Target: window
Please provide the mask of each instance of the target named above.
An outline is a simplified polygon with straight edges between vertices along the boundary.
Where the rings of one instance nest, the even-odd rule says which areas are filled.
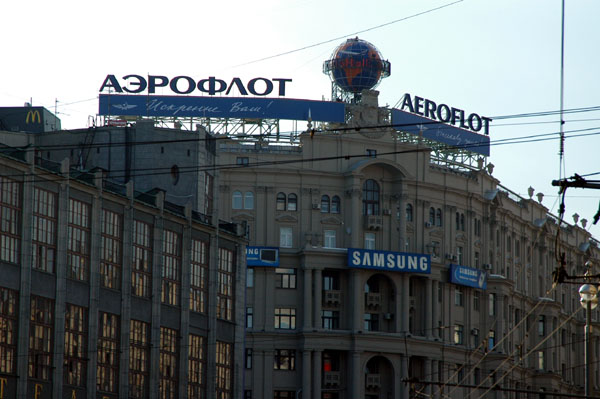
[[[364,329],[367,331],[378,331],[378,314],[365,313],[364,316]]]
[[[21,197],[21,185],[17,182],[2,176],[0,176],[0,260],[12,263],[19,263],[20,243],[21,207],[20,209]]]
[[[330,211],[330,197],[327,195],[323,195],[321,198],[321,213],[329,213]]]
[[[339,196],[335,195],[332,197],[331,208],[331,213],[339,214],[341,211],[341,201]]]
[[[51,273],[54,272],[55,263],[57,226],[56,205],[56,194],[36,187],[34,188],[33,217],[32,258],[33,266],[36,269]]]
[[[234,191],[232,195],[232,208],[235,209],[242,209],[242,201],[243,203],[242,197],[242,193],[239,191]]]
[[[101,277],[101,285],[106,288],[121,289],[122,239],[122,223],[121,218],[117,213],[103,209],[103,214],[101,240],[101,261],[100,265]]]
[[[286,196],[284,193],[281,192],[277,194],[276,203],[276,210],[281,211],[282,211],[286,210],[287,206],[286,208],[287,203]]]
[[[275,273],[276,271],[276,288],[281,288],[296,289],[296,275],[297,271],[293,268],[276,268]]]
[[[202,398],[206,397],[206,356],[205,341],[204,337],[198,335],[190,334],[188,341],[188,389],[187,398]]]
[[[474,290],[473,293],[473,308],[475,311],[479,311],[480,309],[480,292],[476,290]]]
[[[233,397],[232,380],[233,367],[232,360],[232,345],[228,343],[217,341],[216,346],[216,399],[230,399]]]
[[[89,261],[90,223],[90,206],[83,202],[73,199],[69,199],[68,230],[68,239],[67,258],[68,264],[67,277],[82,281],[88,281]]]
[[[149,371],[150,345],[149,324],[144,322],[131,319],[130,322],[129,345],[130,352],[129,355],[129,397],[134,398],[141,399],[149,397]]]
[[[290,211],[296,211],[297,209],[297,195],[293,193],[292,193],[288,195],[288,199],[287,210]]]
[[[254,287],[254,268],[247,268],[246,271],[246,286],[247,288],[251,288]]]
[[[192,242],[192,246],[190,268],[190,310],[201,313],[205,313],[206,311],[207,281],[208,267],[208,258],[207,254],[208,248],[208,243],[204,241],[193,239]]]
[[[475,251],[474,254],[474,264],[475,268],[479,268],[480,266],[480,255],[478,251]]]
[[[181,258],[180,235],[173,231],[163,230],[163,247],[162,284],[161,297],[162,303],[175,306],[179,305],[181,279]]]
[[[488,312],[489,316],[495,316],[496,313],[495,308],[496,296],[494,293],[490,293],[488,297]]]
[[[7,374],[12,374],[16,372],[17,347],[18,325],[18,299],[19,295],[17,291],[5,288],[0,288],[0,373]]]
[[[435,208],[431,207],[429,211],[429,222],[431,226],[435,225]]]
[[[412,222],[413,220],[413,208],[412,204],[408,203],[406,206],[406,221],[408,222]]]
[[[489,330],[488,337],[488,351],[492,351],[494,348],[496,344],[495,339],[495,331],[493,330]]]
[[[464,250],[462,246],[457,246],[457,261],[459,265],[463,265],[463,258]]]
[[[249,158],[247,157],[237,157],[236,160],[236,165],[240,165],[247,166],[249,163]]]
[[[366,149],[366,153],[367,157],[376,158],[377,154],[377,150],[373,149]]]
[[[275,308],[274,323],[274,328],[279,329],[296,329],[296,308]]]
[[[246,307],[246,328],[251,329],[253,328],[253,307]]]
[[[375,249],[375,233],[365,233],[364,238],[364,248],[367,249]]]
[[[436,226],[443,226],[442,211],[439,207],[436,212],[435,223]]]
[[[160,375],[159,386],[159,398],[164,399],[178,397],[178,331],[176,330],[164,327],[160,327],[160,344],[159,371]]]
[[[322,245],[326,248],[337,248],[336,239],[336,231],[334,230],[324,230],[324,245]]]
[[[204,193],[205,193],[204,197],[205,201],[204,202],[203,212],[206,216],[212,214],[213,206],[213,185],[214,177],[208,173],[204,172]]]
[[[538,321],[538,335],[541,336],[545,336],[546,332],[545,331],[545,327],[546,319],[544,315],[540,315]]]
[[[64,362],[63,365],[63,379],[65,384],[82,387],[86,385],[87,347],[87,311],[85,308],[66,303],[65,320]]]
[[[274,394],[273,398],[276,399],[295,399],[296,397],[296,392],[294,391],[284,391],[277,390],[273,392],[275,393]]]
[[[292,248],[293,244],[292,227],[280,227],[280,242],[279,246],[282,248]]]
[[[233,268],[234,260],[234,256],[233,251],[223,248],[219,248],[218,280],[217,303],[217,318],[224,320],[233,321],[234,270]]]
[[[254,208],[254,196],[253,192],[249,191],[248,191],[244,193],[244,209],[249,210],[255,209]]]
[[[253,354],[252,349],[253,348],[246,348],[245,351],[245,369],[252,369]]]
[[[133,226],[133,254],[132,277],[132,294],[137,296],[149,298],[151,293],[150,293],[152,277],[151,258],[152,260],[152,247],[151,228],[149,224],[134,219]]]
[[[462,288],[460,287],[455,287],[455,305],[458,306],[463,307],[464,305],[464,293]]]
[[[285,349],[276,349],[274,356],[274,370],[287,370],[291,371],[295,370],[295,350]]]
[[[120,333],[118,326],[119,320],[117,315],[108,313],[100,312],[99,316],[97,354],[97,368],[96,379],[98,391],[117,393],[119,389],[118,376],[119,378],[119,355],[120,351],[119,338]]]
[[[542,351],[538,351],[537,354],[537,367],[539,370],[543,370],[545,369],[545,365],[544,352]]]
[[[465,326],[458,324],[454,326],[454,343],[460,345],[464,344],[464,327]]]
[[[326,310],[322,310],[321,314],[322,322],[322,328],[330,330],[339,328],[339,311]]]
[[[341,289],[338,287],[340,286],[339,281],[339,276],[337,272],[328,271],[324,271],[322,275],[323,277],[323,283],[322,288],[326,291],[337,290]]]
[[[363,188],[363,215],[379,215],[379,192],[380,192],[378,183],[374,179],[369,179],[364,182]]]
[[[29,334],[29,347],[28,376],[33,379],[50,381],[52,376],[53,337],[54,301],[50,299],[31,295],[30,329]]]

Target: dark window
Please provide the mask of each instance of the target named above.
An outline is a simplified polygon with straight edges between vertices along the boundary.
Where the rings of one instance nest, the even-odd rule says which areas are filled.
[[[292,371],[295,370],[295,350],[285,349],[276,349],[274,356],[274,370],[288,370]]]
[[[330,211],[330,197],[327,195],[323,195],[321,198],[321,213],[329,213]]]
[[[36,296],[31,296],[31,306],[29,340],[29,352],[28,375],[31,378],[41,380],[50,381],[52,374],[53,336],[54,300]]]
[[[141,399],[149,397],[149,369],[150,345],[149,324],[144,322],[131,319],[130,322],[129,345],[130,352],[129,355],[129,398]]]
[[[407,204],[406,207],[406,221],[411,222],[413,221],[413,209],[412,204]]]
[[[233,251],[223,248],[219,248],[218,280],[217,303],[217,317],[224,320],[233,321],[233,306],[234,284],[234,269],[233,271],[234,256]]]
[[[442,226],[443,222],[442,215],[442,211],[439,207],[436,212],[436,216],[435,225],[438,226]]]
[[[281,192],[277,194],[276,205],[276,210],[282,211],[286,210],[286,206],[287,202],[286,199],[286,195],[283,193]]]
[[[431,225],[435,225],[435,208],[431,207],[429,211],[429,222]]]
[[[177,306],[179,305],[181,278],[181,251],[180,236],[178,233],[168,230],[163,230],[163,254],[162,277],[162,303]]]
[[[233,394],[232,383],[233,368],[232,359],[232,344],[216,341],[216,399],[231,399]]]
[[[160,327],[160,347],[159,370],[160,375],[159,388],[159,398],[176,398],[178,394],[178,331],[176,330],[164,327]]]
[[[288,195],[288,199],[287,210],[290,211],[296,211],[297,209],[297,195],[293,193],[292,193]]]
[[[16,365],[17,354],[18,312],[18,292],[5,288],[0,288],[0,373],[7,374],[14,374]]]
[[[65,332],[64,355],[63,379],[65,384],[82,387],[86,385],[87,347],[87,309],[67,303],[65,315]]]
[[[150,297],[150,292],[152,277],[151,258],[152,260],[152,243],[151,228],[149,224],[135,220],[133,224],[133,254],[132,277],[132,294],[141,297]]]
[[[377,150],[373,149],[366,149],[366,154],[368,157],[375,158],[377,157]]]
[[[363,215],[379,215],[379,194],[380,192],[378,183],[374,179],[366,180],[363,186]]]
[[[89,267],[90,220],[90,206],[87,204],[78,200],[70,199],[69,205],[68,226],[68,246],[67,250],[68,264],[67,277],[74,279],[84,281],[88,281]]]
[[[238,165],[242,165],[247,166],[249,163],[249,158],[247,157],[237,157],[236,160],[236,164]]]
[[[364,315],[364,329],[367,331],[378,331],[378,314],[374,314],[366,313]]]
[[[189,337],[188,353],[189,351],[188,362],[188,398],[204,398],[206,395],[206,359],[205,338],[201,336],[190,334]]]
[[[1,244],[0,249],[0,260],[12,263],[19,263],[20,241],[20,234],[21,212],[20,204],[21,202],[21,185],[17,182],[5,177],[0,177],[0,240]]]
[[[56,198],[56,194],[36,187],[34,188],[33,217],[33,228],[32,247],[33,267],[39,270],[45,271],[50,273],[54,272],[56,248],[57,222],[56,211],[57,205]]]
[[[245,368],[248,369],[252,369],[252,365],[253,357],[252,348],[246,348],[245,351]]]
[[[331,208],[331,213],[335,213],[337,214],[341,212],[341,201],[339,196],[335,195],[332,197]]]
[[[121,283],[122,245],[122,218],[116,213],[103,209],[103,218],[101,240],[101,262],[100,266],[101,274],[101,283],[103,287],[115,289],[120,289]]]
[[[296,289],[296,269],[292,268],[276,268],[276,288],[281,288]]]
[[[296,308],[275,308],[274,327],[277,329],[296,329]]]
[[[339,327],[339,311],[327,310],[322,310],[322,328],[325,329],[338,329]]]
[[[206,242],[194,239],[192,242],[192,249],[190,267],[190,310],[201,313],[205,313],[206,309],[207,284],[208,264],[208,258],[207,254],[208,248],[208,243]]]
[[[118,380],[119,374],[119,355],[120,351],[119,338],[119,319],[117,315],[108,313],[100,312],[99,316],[97,354],[98,352],[97,369],[97,390],[105,392],[117,393],[119,388]]]

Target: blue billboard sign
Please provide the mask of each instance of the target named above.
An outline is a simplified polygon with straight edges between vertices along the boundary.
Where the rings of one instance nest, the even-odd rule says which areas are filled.
[[[108,116],[169,117],[222,118],[267,119],[300,120],[307,120],[327,122],[345,122],[345,107],[343,103],[338,102],[256,97],[201,97],[183,96],[127,95],[99,94],[99,115]]]
[[[250,246],[246,246],[246,254],[247,266],[262,266],[275,267],[279,266],[279,248],[275,247],[268,247]]]
[[[417,135],[421,134],[424,138],[435,141],[486,156],[490,156],[490,140],[489,136],[477,133],[421,116],[400,110],[396,109],[392,109],[392,122],[393,126],[396,130],[410,133]]]
[[[484,290],[487,288],[487,273],[481,270],[461,265],[451,264],[450,267],[450,282],[455,284],[467,286]]]
[[[373,269],[383,271],[407,272],[429,274],[431,273],[431,260],[430,255],[426,254],[406,253],[398,252],[348,248],[348,267],[353,268]]]

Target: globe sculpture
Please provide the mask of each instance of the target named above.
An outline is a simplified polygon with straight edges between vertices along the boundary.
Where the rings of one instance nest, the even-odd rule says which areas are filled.
[[[383,78],[389,76],[391,71],[391,65],[388,61],[384,61],[381,54],[375,46],[364,40],[355,38],[348,40],[337,47],[334,51],[330,60],[325,61],[323,67],[323,72],[329,75],[334,85],[338,87],[346,93],[359,94],[362,90],[375,88]]]

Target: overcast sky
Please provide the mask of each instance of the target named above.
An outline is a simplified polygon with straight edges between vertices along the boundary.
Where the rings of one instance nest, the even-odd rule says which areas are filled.
[[[26,101],[58,112],[64,129],[87,128],[89,119],[97,114],[99,88],[108,73],[120,77],[127,74],[186,75],[199,79],[214,76],[222,79],[263,77],[294,79],[287,86],[286,98],[330,99],[330,79],[322,73],[322,63],[345,38],[357,36],[374,44],[392,64],[392,74],[379,85],[380,105],[394,106],[406,92],[489,117],[560,110],[561,0],[396,0],[367,2],[354,0],[267,0],[218,2],[198,1],[117,1],[87,2],[64,0],[32,2],[10,1],[3,3],[0,30],[3,60],[0,78],[0,106],[22,106]],[[558,190],[549,183],[561,177],[559,165],[558,116],[553,117],[497,119],[491,124],[491,157],[487,160],[495,165],[494,176],[514,192],[526,197],[529,185],[545,194],[543,204],[556,215]],[[600,106],[600,23],[600,0],[566,0],[564,109]],[[584,175],[600,172],[597,152],[600,147],[600,112],[576,112],[565,115],[566,138],[563,176]],[[591,221],[598,207],[599,190],[570,189],[566,196],[566,220],[571,223],[574,212]],[[533,137],[553,140],[494,145],[498,140],[555,133],[554,135]],[[306,47],[306,49],[259,62],[252,61]],[[590,229],[600,239],[599,225]],[[589,175],[587,179],[600,179],[600,175]]]

